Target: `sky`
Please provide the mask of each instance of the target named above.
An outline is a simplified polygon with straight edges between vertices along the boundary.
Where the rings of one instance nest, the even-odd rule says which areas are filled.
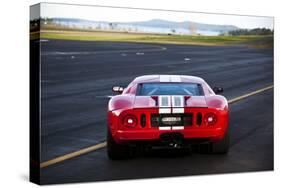
[[[42,18],[46,17],[51,18],[55,17],[66,18],[72,18],[85,19],[95,21],[122,22],[141,21],[145,21],[153,19],[160,19],[178,22],[185,21],[190,21],[194,22],[210,24],[227,25],[234,25],[240,28],[245,28],[250,29],[259,27],[263,27],[273,29],[274,25],[273,17],[251,16],[243,16],[233,15],[219,14],[201,13],[193,12],[167,11],[135,9],[114,8],[104,7],[87,6],[79,5],[57,4],[42,3],[40,11]],[[31,14],[31,19],[34,19],[35,15]]]

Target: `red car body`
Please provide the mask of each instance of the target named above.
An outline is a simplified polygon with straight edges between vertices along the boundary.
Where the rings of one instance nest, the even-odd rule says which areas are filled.
[[[122,93],[111,98],[108,105],[108,133],[110,137],[108,145],[112,146],[112,143],[117,146],[128,145],[137,141],[161,141],[165,136],[175,134],[180,135],[182,140],[202,140],[214,143],[224,140],[228,132],[229,116],[229,112],[227,100],[222,95],[216,95],[209,85],[201,78],[192,76],[176,75],[148,75],[135,78],[125,89],[117,88]],[[194,95],[150,95],[148,96],[138,95],[138,89],[140,85],[147,83],[161,84],[164,83],[175,84],[188,83],[197,84],[202,89],[202,95],[198,96]]]

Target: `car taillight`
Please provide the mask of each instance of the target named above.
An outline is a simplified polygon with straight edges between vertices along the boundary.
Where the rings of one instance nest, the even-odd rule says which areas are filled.
[[[217,116],[213,113],[207,113],[206,115],[205,113],[204,120],[205,124],[208,125],[212,125],[216,124],[217,120]]]
[[[123,125],[127,127],[132,128],[136,126],[137,124],[137,118],[135,116],[131,115],[128,115],[124,117],[123,120]]]

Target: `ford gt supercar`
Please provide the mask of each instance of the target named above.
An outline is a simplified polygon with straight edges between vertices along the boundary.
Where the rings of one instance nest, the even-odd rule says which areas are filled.
[[[182,148],[189,147],[193,145],[208,145],[207,149],[208,153],[227,153],[229,145],[229,133],[228,128],[229,116],[229,112],[227,100],[222,96],[217,94],[223,92],[223,88],[217,87],[211,89],[209,85],[202,79],[198,77],[181,75],[148,75],[135,78],[126,88],[119,86],[112,87],[113,91],[120,94],[111,98],[108,105],[108,121],[107,144],[107,152],[110,159],[120,159],[129,157],[133,148],[140,146],[154,148]]]

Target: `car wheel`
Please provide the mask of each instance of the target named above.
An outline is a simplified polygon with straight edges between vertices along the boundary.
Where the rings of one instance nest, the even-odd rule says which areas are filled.
[[[228,153],[229,147],[229,142],[230,138],[229,131],[227,128],[227,132],[225,134],[224,138],[221,140],[217,142],[212,143],[212,153],[217,154],[224,154]]]
[[[129,158],[130,154],[130,147],[126,145],[117,144],[114,140],[109,130],[107,133],[107,153],[109,158],[113,160],[117,160]]]

